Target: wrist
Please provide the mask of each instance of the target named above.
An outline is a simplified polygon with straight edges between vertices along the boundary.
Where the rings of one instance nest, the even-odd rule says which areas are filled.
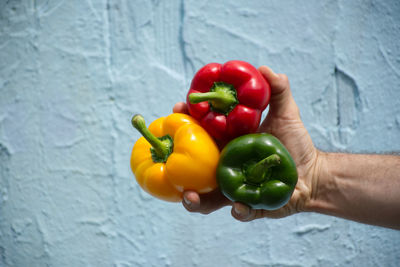
[[[317,150],[315,164],[311,176],[310,191],[310,198],[308,202],[305,206],[305,211],[310,212],[314,212],[325,213],[324,210],[328,208],[328,204],[329,192],[334,186],[332,181],[328,181],[329,178],[332,177],[329,173],[329,163],[331,155],[329,153]]]

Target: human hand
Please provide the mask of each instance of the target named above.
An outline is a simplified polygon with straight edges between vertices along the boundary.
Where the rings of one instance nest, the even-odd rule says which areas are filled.
[[[310,137],[301,120],[299,110],[291,93],[290,86],[287,76],[283,74],[275,74],[269,67],[263,66],[258,69],[271,86],[271,96],[268,114],[266,118],[261,124],[258,131],[270,133],[278,138],[285,146],[292,156],[296,164],[299,177],[296,187],[292,196],[287,205],[277,210],[270,211],[258,209],[256,210],[252,209],[246,205],[238,202],[233,203],[223,196],[218,189],[210,193],[206,194],[200,195],[193,191],[185,191],[183,197],[183,205],[188,211],[206,214],[228,205],[232,205],[232,216],[241,221],[250,221],[255,219],[267,217],[274,218],[281,218],[299,212],[307,210],[307,206],[311,200],[312,194],[312,189],[317,184],[318,158],[319,151],[314,146]],[[174,107],[173,111],[187,113],[187,107],[185,103],[177,103]]]

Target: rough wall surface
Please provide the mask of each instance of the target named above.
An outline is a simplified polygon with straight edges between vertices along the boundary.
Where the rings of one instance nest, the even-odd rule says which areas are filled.
[[[267,1],[105,1],[0,1],[0,266],[397,266],[400,262],[400,232],[316,214],[300,214],[278,220],[261,220],[241,224],[230,217],[230,210],[226,208],[207,216],[189,213],[179,204],[169,204],[150,197],[139,189],[129,168],[130,149],[139,136],[130,125],[131,114],[142,113],[148,122],[170,113],[174,102],[182,101],[195,71],[206,63],[240,59],[259,66],[264,64],[288,75],[305,124],[318,148],[330,151],[382,153],[400,151],[400,2],[395,0]]]

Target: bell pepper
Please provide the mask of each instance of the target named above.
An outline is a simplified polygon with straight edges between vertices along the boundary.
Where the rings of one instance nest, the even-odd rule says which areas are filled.
[[[206,65],[197,72],[194,77],[187,95],[187,102],[190,115],[199,120],[202,126],[220,143],[224,144],[236,137],[246,134],[256,132],[260,122],[262,112],[268,105],[271,93],[270,86],[258,70],[248,63],[243,61],[234,60],[229,61],[224,64],[212,63]]]
[[[279,140],[270,134],[263,133],[245,135],[237,138],[228,143],[222,151],[217,169],[217,179],[221,192],[230,200],[244,203],[255,209],[275,210],[285,205],[289,200],[293,192],[297,182],[298,176],[295,163],[287,150]]]
[[[132,119],[132,125],[144,136],[137,140],[132,151],[130,163],[133,172],[139,185],[147,192],[155,197],[166,201],[175,202],[181,201],[183,191],[188,189],[197,191],[199,193],[206,193],[211,191],[217,187],[215,172],[219,157],[219,150],[213,138],[201,127],[197,121],[190,116],[185,114],[174,113],[166,117],[162,117],[152,122],[147,130],[144,119],[141,115],[135,115]]]

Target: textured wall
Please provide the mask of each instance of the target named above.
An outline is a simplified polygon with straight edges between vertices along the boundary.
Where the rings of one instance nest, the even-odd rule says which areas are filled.
[[[135,183],[129,167],[130,151],[139,134],[129,125],[132,114],[141,112],[148,122],[170,113],[174,103],[183,100],[194,72],[206,63],[239,59],[248,61],[257,66],[264,64],[288,75],[305,124],[318,148],[331,151],[382,152],[400,151],[400,2],[396,0],[268,1],[157,1],[40,1],[4,1],[0,1],[0,266],[398,266],[400,259],[400,232],[316,214],[300,214],[280,220],[263,220],[241,223],[231,219],[229,207],[207,216],[187,213],[181,205],[162,202],[143,193]]]

